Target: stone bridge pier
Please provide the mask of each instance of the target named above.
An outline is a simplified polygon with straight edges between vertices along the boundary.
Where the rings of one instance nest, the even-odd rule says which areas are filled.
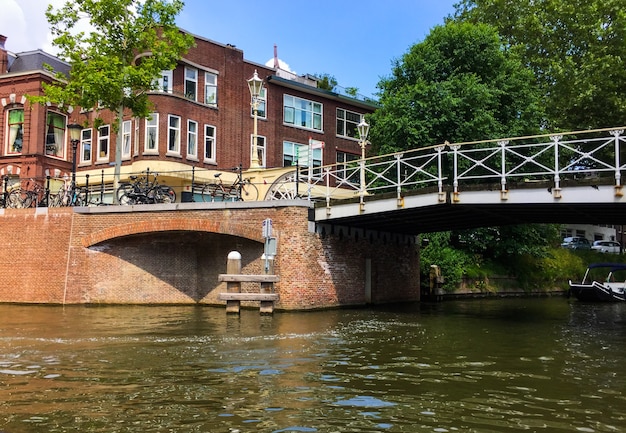
[[[250,203],[184,203],[165,205],[119,206],[57,209],[53,208],[0,210],[0,233],[6,246],[0,254],[0,302],[75,304],[190,304],[223,305],[218,293],[225,292],[225,283],[218,281],[218,275],[225,272],[228,253],[235,250],[242,254],[242,274],[262,274],[264,266],[262,222],[269,217],[273,222],[273,236],[277,238],[277,254],[273,267],[280,280],[274,287],[279,296],[276,310],[302,310],[405,301],[419,301],[419,253],[413,237],[368,230],[317,224],[308,220],[309,208],[308,201]],[[243,291],[258,291],[258,287],[244,287]]]

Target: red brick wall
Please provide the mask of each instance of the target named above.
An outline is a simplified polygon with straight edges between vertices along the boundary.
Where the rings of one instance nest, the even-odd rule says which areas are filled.
[[[307,207],[264,207],[244,209],[214,207],[202,210],[202,205],[190,204],[177,211],[120,212],[115,214],[106,208],[90,208],[87,213],[78,213],[71,209],[0,209],[0,231],[5,247],[0,254],[0,302],[142,304],[223,304],[216,298],[226,285],[217,281],[218,274],[225,273],[227,254],[234,249],[242,254],[243,273],[262,273],[263,265],[261,258],[263,252],[262,221],[271,217],[279,246],[274,269],[281,279],[275,288],[281,297],[277,309],[311,309],[365,304],[365,259],[372,259],[372,301],[376,303],[419,300],[418,266],[416,246],[399,241],[391,237],[372,234],[366,237],[346,230],[321,236],[308,230]],[[257,285],[245,285],[244,291],[258,290]]]

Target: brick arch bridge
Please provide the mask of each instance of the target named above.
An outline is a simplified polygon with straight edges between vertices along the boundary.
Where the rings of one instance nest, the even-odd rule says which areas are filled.
[[[224,305],[217,295],[225,290],[225,283],[218,282],[218,274],[226,272],[227,253],[235,249],[242,254],[243,273],[255,274],[262,273],[264,263],[261,259],[263,252],[262,221],[270,217],[278,243],[275,270],[281,279],[274,287],[280,299],[276,305],[277,310],[302,310],[386,302],[419,300],[419,262],[414,237],[353,229],[345,227],[331,231],[321,230],[309,218],[310,204],[303,200],[246,203],[181,203],[162,205],[114,206],[78,208],[0,209],[0,236],[6,242],[0,256],[0,302],[76,304],[159,304]],[[248,285],[244,290],[259,290]]]

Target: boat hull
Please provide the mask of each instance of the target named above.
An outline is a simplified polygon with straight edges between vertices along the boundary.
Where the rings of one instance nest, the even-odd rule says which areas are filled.
[[[582,284],[570,283],[570,293],[580,301],[591,302],[619,302],[626,301],[626,295],[623,288],[621,291],[594,281],[590,284]]]

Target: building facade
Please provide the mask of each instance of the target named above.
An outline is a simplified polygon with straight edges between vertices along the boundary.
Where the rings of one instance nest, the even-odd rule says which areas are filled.
[[[40,50],[15,54],[5,50],[6,36],[0,38],[0,98],[2,105],[0,128],[0,172],[9,184],[32,179],[41,184],[49,176],[52,180],[52,189],[71,174],[75,157],[77,183],[103,189],[108,201],[112,200],[114,166],[117,151],[121,157],[121,179],[148,170],[159,173],[161,180],[181,192],[192,191],[191,182],[210,182],[216,172],[225,172],[225,181],[234,180],[231,168],[240,166],[255,173],[250,178],[260,185],[267,185],[286,168],[296,163],[317,166],[359,159],[361,152],[356,125],[377,107],[373,102],[319,89],[315,79],[247,61],[242,50],[197,36],[195,45],[183,57],[173,71],[164,71],[150,97],[154,110],[149,119],[133,118],[129,113],[124,117],[119,142],[113,113],[50,105],[30,104],[27,95],[43,95],[42,84],[54,82],[54,75],[50,70],[67,74],[69,65]],[[256,73],[263,83],[255,116],[247,81]],[[71,143],[68,130],[70,124],[81,124],[80,141]],[[259,170],[252,164],[254,147],[258,153]],[[258,130],[255,143],[253,130],[256,116]],[[96,125],[96,115],[104,122]]]

